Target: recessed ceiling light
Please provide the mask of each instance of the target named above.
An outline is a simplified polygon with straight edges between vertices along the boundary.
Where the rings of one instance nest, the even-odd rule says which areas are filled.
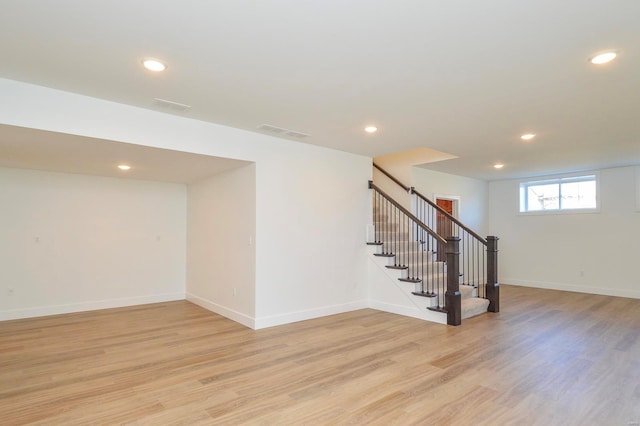
[[[131,169],[131,166],[124,164],[123,164],[116,166],[121,170],[126,171]]]
[[[160,72],[164,71],[167,67],[167,65],[159,60],[157,59],[151,58],[147,58],[142,61],[143,66],[147,69],[154,72]]]
[[[520,138],[523,140],[528,141],[533,139],[537,135],[530,133],[526,134],[523,134]]]
[[[363,130],[368,133],[373,133],[377,132],[378,128],[374,126],[368,126]]]
[[[612,51],[607,51],[609,52],[604,52],[596,55],[590,58],[589,61],[593,64],[599,65],[607,63],[611,61],[616,58],[617,54],[616,52]]]
[[[495,164],[492,166],[496,169],[500,169],[504,167],[504,164],[498,163],[496,164]]]

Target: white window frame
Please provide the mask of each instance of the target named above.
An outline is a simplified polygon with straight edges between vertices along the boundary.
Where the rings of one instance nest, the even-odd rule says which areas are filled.
[[[519,213],[523,215],[569,214],[584,213],[598,213],[600,210],[600,177],[598,172],[589,172],[543,177],[532,180],[520,181],[518,187],[518,200],[519,204],[518,209]],[[596,191],[596,206],[592,208],[562,208],[562,183],[586,182],[584,181],[595,181]],[[559,209],[527,210],[521,210],[522,207],[526,208],[527,204],[528,186],[548,185],[549,184],[559,184]],[[522,200],[523,192],[525,198]]]

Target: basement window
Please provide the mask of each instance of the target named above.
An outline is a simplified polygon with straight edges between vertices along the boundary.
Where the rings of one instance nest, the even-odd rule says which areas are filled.
[[[520,183],[520,212],[535,212],[589,210],[597,210],[597,182],[596,175],[587,175],[585,176],[575,176],[544,180],[525,182]]]

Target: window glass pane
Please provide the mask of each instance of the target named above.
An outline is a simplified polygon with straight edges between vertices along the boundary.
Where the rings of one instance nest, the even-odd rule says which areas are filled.
[[[582,209],[597,209],[596,197],[597,188],[595,175],[588,175],[537,181],[520,183],[520,212],[537,211],[569,210]]]
[[[527,211],[535,211],[555,209],[559,209],[559,184],[544,184],[542,185],[532,185],[527,187],[527,193],[528,197],[527,202]]]
[[[562,198],[561,209],[573,209],[596,208],[596,184],[594,179],[589,181],[567,183],[563,183],[561,188]]]

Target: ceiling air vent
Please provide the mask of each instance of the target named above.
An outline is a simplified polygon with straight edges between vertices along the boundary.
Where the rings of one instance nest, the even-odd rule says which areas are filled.
[[[258,130],[259,130],[271,133],[275,135],[284,136],[298,139],[302,139],[311,135],[304,133],[283,128],[271,125],[265,124],[261,124],[263,125],[257,126]]]
[[[192,107],[189,105],[184,104],[163,99],[158,98],[154,98],[154,102],[156,105],[172,111],[182,112],[189,111]]]

